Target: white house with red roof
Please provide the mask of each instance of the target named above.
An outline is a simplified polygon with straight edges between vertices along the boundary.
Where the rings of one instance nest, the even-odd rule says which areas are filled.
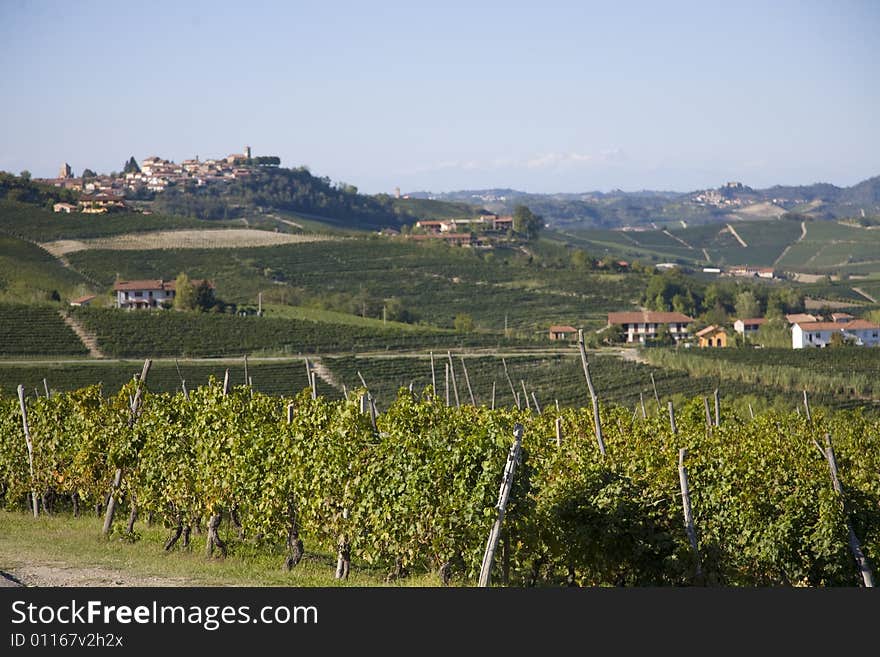
[[[811,347],[825,347],[831,343],[833,334],[839,334],[847,341],[859,346],[880,346],[880,324],[873,323],[859,319],[844,323],[836,322],[810,322],[796,323],[792,328],[792,348],[797,349]]]
[[[676,341],[688,335],[688,327],[693,323],[693,319],[681,313],[675,312],[636,311],[632,312],[618,312],[608,313],[608,326],[621,326],[626,333],[628,342],[639,342],[643,343],[647,340],[656,338],[660,333],[664,325],[668,327],[669,332]]]

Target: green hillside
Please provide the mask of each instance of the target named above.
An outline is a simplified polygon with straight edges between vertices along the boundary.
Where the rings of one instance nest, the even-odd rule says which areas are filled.
[[[788,271],[821,273],[836,272],[866,273],[880,270],[880,231],[852,224],[796,218],[770,220],[708,224],[673,229],[640,231],[584,230],[553,233],[556,239],[567,242],[595,255],[608,255],[648,262],[672,262],[695,266],[725,266],[744,265],[770,267]],[[745,245],[731,232],[728,226],[732,227]],[[806,234],[802,239],[802,219]]]
[[[127,233],[186,228],[216,228],[223,224],[190,218],[130,212],[122,212],[103,215],[93,215],[78,213],[56,213],[39,206],[0,199],[0,233],[5,233],[9,235],[39,242],[46,242],[62,239],[92,238],[112,236]]]
[[[54,296],[64,300],[86,294],[92,289],[92,285],[83,277],[69,268],[65,268],[60,262],[43,249],[33,243],[0,234],[0,301],[20,303],[40,303],[52,301]]]
[[[224,250],[221,258],[214,250],[114,251],[79,251],[68,256],[75,267],[109,286],[118,274],[123,278],[170,278],[183,270],[192,278],[210,277],[217,284],[217,295],[227,302],[254,304],[261,290],[266,302],[310,306],[380,318],[384,307],[397,306],[397,317],[450,329],[457,314],[468,314],[479,328],[502,331],[507,318],[508,329],[542,336],[551,323],[601,324],[607,311],[630,307],[640,295],[645,278],[639,274],[616,275],[579,270],[568,265],[538,261],[519,250],[499,249],[483,253],[466,248],[375,238],[254,248]]]

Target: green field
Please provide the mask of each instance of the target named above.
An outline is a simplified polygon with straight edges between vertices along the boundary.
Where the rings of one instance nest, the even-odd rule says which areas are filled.
[[[65,267],[45,250],[30,242],[0,234],[0,302],[27,303],[43,303],[51,300],[54,291],[63,299],[82,296],[93,290],[93,285],[77,272]]]
[[[241,225],[241,222],[202,221],[197,219],[151,214],[124,212],[99,215],[56,213],[37,206],[0,199],[0,232],[17,237],[40,242],[46,242],[63,239],[94,238],[137,232],[190,228],[214,228],[230,225]]]

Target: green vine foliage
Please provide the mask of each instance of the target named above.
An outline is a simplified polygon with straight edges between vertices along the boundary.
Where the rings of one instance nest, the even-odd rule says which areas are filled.
[[[366,390],[353,391],[348,402],[312,398],[308,389],[289,399],[262,395],[240,385],[223,394],[221,384],[214,380],[188,395],[145,392],[139,416],[131,418],[132,382],[108,398],[97,386],[27,401],[34,446],[34,474],[31,478],[17,397],[0,396],[0,496],[6,509],[24,509],[30,488],[62,498],[74,495],[90,507],[104,502],[117,467],[124,473],[117,499],[173,528],[218,514],[234,515],[241,529],[226,541],[280,554],[293,527],[311,552],[334,554],[341,540],[350,546],[354,561],[384,569],[393,578],[424,571],[452,572],[457,582],[473,584],[480,567],[516,422],[526,427],[492,581],[518,585],[682,585],[700,582],[722,585],[858,585],[860,579],[847,543],[849,520],[871,563],[880,565],[880,421],[861,412],[815,413],[811,421],[798,414],[767,411],[750,420],[723,408],[721,427],[707,426],[702,398],[676,408],[677,433],[672,434],[666,414],[644,419],[619,406],[601,406],[607,456],[597,450],[591,408],[547,410],[540,414],[508,408],[449,407],[428,388],[414,395],[404,388],[374,427],[356,401]],[[684,448],[703,577],[695,579],[696,561],[684,529],[678,467],[678,449]],[[824,454],[825,433],[832,436],[846,501],[834,492]],[[555,423],[561,417],[563,440],[557,445]]]

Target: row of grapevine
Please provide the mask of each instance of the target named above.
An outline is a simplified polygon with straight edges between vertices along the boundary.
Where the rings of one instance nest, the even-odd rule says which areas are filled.
[[[35,306],[20,304],[0,304],[0,335],[4,336],[0,344],[0,356],[65,355],[87,355],[88,351],[71,328],[67,326],[56,308],[49,306]]]
[[[187,394],[146,393],[137,422],[131,422],[132,382],[108,398],[96,387],[27,401],[34,452],[34,475],[30,476],[18,398],[0,396],[0,494],[7,508],[25,508],[30,489],[42,496],[72,496],[83,509],[103,506],[117,468],[124,474],[114,495],[126,509],[135,504],[140,517],[163,522],[175,537],[222,515],[234,519],[238,532],[224,531],[225,542],[281,554],[293,566],[306,549],[381,567],[392,577],[429,569],[471,584],[478,572],[515,423],[524,424],[522,463],[516,472],[497,566],[502,580],[514,585],[623,585],[707,583],[730,585],[856,585],[861,581],[848,545],[849,521],[870,562],[880,561],[880,422],[853,411],[805,416],[770,411],[746,420],[723,408],[721,426],[707,425],[702,398],[677,407],[675,432],[664,416],[645,417],[613,404],[600,407],[607,456],[597,450],[591,409],[544,409],[543,413],[477,406],[449,407],[428,388],[414,395],[404,389],[374,425],[355,400],[314,399],[307,390],[293,398],[267,396],[238,385],[227,392],[214,381]],[[685,449],[702,575],[696,579],[695,559],[683,525],[677,452]],[[833,437],[845,498],[833,490],[825,457],[815,448],[826,433]]]
[[[416,348],[433,345],[450,347],[473,346],[496,346],[505,341],[500,335],[481,333],[459,334],[428,329],[422,330],[375,329],[371,327],[327,323],[296,319],[243,317],[210,313],[132,312],[108,309],[79,308],[74,315],[95,335],[102,351],[112,357],[139,357],[149,354],[160,356],[208,357],[264,351],[295,355],[328,352],[345,352]],[[509,344],[523,344],[520,340]]]

